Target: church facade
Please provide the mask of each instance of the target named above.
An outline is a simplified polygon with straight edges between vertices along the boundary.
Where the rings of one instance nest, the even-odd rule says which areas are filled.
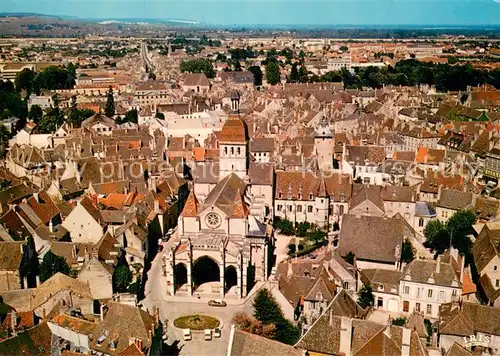
[[[188,296],[199,294],[244,298],[256,282],[268,280],[272,258],[274,242],[273,228],[264,223],[260,217],[251,214],[252,206],[251,188],[248,176],[248,132],[246,124],[239,114],[239,97],[235,94],[232,98],[233,113],[222,128],[220,142],[220,158],[218,176],[200,179],[202,187],[197,187],[196,180],[179,218],[177,229],[164,246],[163,255],[164,274],[167,281],[167,293],[171,296],[181,295]],[[203,189],[203,201],[198,200],[196,192]]]

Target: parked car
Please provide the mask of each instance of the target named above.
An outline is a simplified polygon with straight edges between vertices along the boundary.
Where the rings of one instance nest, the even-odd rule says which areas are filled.
[[[226,307],[227,305],[227,303],[225,301],[221,300],[210,300],[208,303],[209,306],[222,307]]]
[[[217,328],[215,328],[214,331],[213,335],[215,339],[216,338],[220,338],[221,336],[221,329]]]
[[[183,329],[183,339],[186,341],[188,341],[192,339],[192,335],[190,329]]]
[[[210,329],[205,329],[204,332],[204,340],[208,340],[206,341],[212,340],[212,330]]]

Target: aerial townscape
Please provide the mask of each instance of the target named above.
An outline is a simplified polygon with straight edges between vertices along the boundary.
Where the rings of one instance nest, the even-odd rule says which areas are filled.
[[[237,13],[230,26],[187,20],[152,21],[127,15],[122,21],[109,13],[87,19],[63,4],[67,17],[24,11],[41,5],[23,1],[0,15],[0,355],[77,355],[302,356],[451,356],[500,355],[500,4],[491,0],[488,25],[467,27],[395,26],[306,26],[238,25]],[[247,3],[242,11],[265,2]]]

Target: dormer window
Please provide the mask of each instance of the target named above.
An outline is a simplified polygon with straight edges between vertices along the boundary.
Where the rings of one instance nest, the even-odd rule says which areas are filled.
[[[313,200],[313,195],[311,192],[309,195],[309,200]]]
[[[378,285],[378,291],[384,291],[384,286],[382,285]]]
[[[282,200],[282,194],[281,190],[278,194],[280,200],[281,198]]]

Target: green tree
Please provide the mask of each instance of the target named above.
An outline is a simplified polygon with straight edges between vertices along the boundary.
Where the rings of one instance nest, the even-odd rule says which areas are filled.
[[[125,116],[121,119],[118,119],[116,120],[117,124],[121,124],[129,122],[132,123],[138,123],[138,113],[136,109],[131,109],[133,110],[128,111]]]
[[[316,245],[324,242],[326,237],[326,233],[323,231],[316,229],[315,229],[309,233],[307,237],[308,240],[312,242]]]
[[[28,68],[25,68],[20,72],[16,75],[15,82],[15,87],[18,92],[25,90],[28,96],[29,96],[33,89],[33,84],[36,75],[34,71]]]
[[[296,250],[296,245],[293,243],[292,243],[288,245],[288,256],[291,256],[295,254]]]
[[[254,85],[257,86],[261,86],[262,84],[263,74],[261,69],[260,66],[252,66],[248,68],[248,71],[252,73],[254,77]]]
[[[123,264],[116,267],[113,273],[113,282],[114,288],[116,292],[126,292],[128,288],[132,281],[132,273],[129,268],[128,264]]]
[[[297,66],[297,63],[294,63],[292,66],[289,79],[289,82],[293,83],[297,83],[299,80],[299,74]]]
[[[0,125],[0,159],[4,158],[6,154],[7,150],[8,142],[11,136],[10,132],[7,129],[4,125]]]
[[[448,232],[451,236],[452,240],[452,245],[459,250],[460,253],[468,257],[470,253],[470,251],[472,244],[468,236],[472,231],[472,227],[476,221],[476,215],[473,211],[469,210],[459,210],[453,214],[447,222],[447,228]]]
[[[54,108],[48,109],[46,115],[42,117],[38,124],[38,130],[42,133],[51,133],[53,132],[64,123],[64,117],[62,113],[57,106]]]
[[[348,51],[348,47],[344,45],[340,47],[340,49],[343,53],[344,52]]]
[[[212,64],[208,59],[201,58],[199,59],[195,59],[181,62],[180,67],[181,72],[199,73],[203,73],[209,78],[215,78],[215,71]]]
[[[415,252],[414,254],[414,249],[411,243],[407,238],[403,244],[401,257],[402,261],[407,262],[407,263],[411,262],[414,258]]]
[[[36,124],[43,116],[43,111],[40,106],[36,105],[32,105],[29,112],[29,118],[35,122]]]
[[[326,73],[321,77],[322,81],[329,82],[342,82],[342,76],[340,72],[335,71],[331,71]]]
[[[273,85],[280,83],[281,79],[280,68],[276,61],[271,61],[267,64],[266,69],[266,77],[268,84]]]
[[[355,254],[351,251],[349,251],[343,258],[346,262],[352,265],[354,264]]]
[[[404,317],[400,317],[392,319],[392,325],[399,326],[405,326],[407,321],[408,320]]]
[[[59,272],[69,276],[71,270],[65,259],[61,257],[54,254],[49,250],[44,256],[42,262],[40,266],[40,281],[42,282],[48,279],[54,275]]]
[[[257,294],[253,302],[254,312],[254,317],[258,320],[265,324],[270,324],[275,323],[281,320],[283,316],[281,308],[267,288],[262,288]]]
[[[431,220],[425,227],[423,232],[426,239],[424,245],[434,251],[437,251],[437,253],[442,253],[445,249],[449,247],[449,237],[448,232],[445,225],[441,221],[437,220]]]
[[[296,231],[296,235],[300,237],[305,237],[307,234],[311,226],[311,224],[310,223],[306,221],[307,222],[302,222],[297,225]]]
[[[254,317],[264,325],[270,325],[274,324],[276,326],[274,339],[281,342],[289,344],[295,344],[298,340],[300,336],[300,330],[284,317],[281,308],[275,299],[267,289],[263,288],[257,294],[253,302],[254,312]]]
[[[113,89],[110,85],[108,92],[107,93],[107,99],[105,109],[105,115],[111,118],[112,117],[115,115],[115,106]]]
[[[358,302],[358,303],[361,307],[366,308],[373,305],[374,301],[374,298],[371,285],[367,284],[364,284],[359,293]]]
[[[70,116],[69,114],[67,121],[76,127],[79,127],[83,121],[92,116],[96,113],[95,112],[89,109],[77,109],[75,110],[70,112]]]
[[[307,83],[309,79],[308,78],[308,72],[304,65],[302,65],[299,70],[299,82],[303,83]]]

